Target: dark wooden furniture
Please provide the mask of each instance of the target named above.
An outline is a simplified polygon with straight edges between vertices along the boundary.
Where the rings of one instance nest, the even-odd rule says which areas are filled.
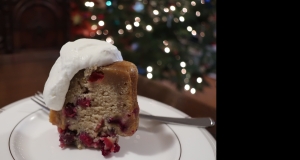
[[[60,47],[69,40],[70,16],[69,10],[70,6],[69,0],[0,0],[0,53],[12,53],[21,50],[25,49],[52,48],[58,48]]]

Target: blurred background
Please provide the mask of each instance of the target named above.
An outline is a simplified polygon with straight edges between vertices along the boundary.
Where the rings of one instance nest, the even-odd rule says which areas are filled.
[[[79,38],[91,38],[103,40],[118,47],[124,59],[133,62],[137,67],[140,75],[138,93],[168,104],[180,109],[192,116],[202,116],[209,115],[215,119],[216,99],[216,0],[85,0],[1,0],[0,6],[0,108],[19,99],[33,95],[37,89],[42,91],[45,82],[52,66],[59,55],[59,51],[62,45],[69,41],[73,41]],[[187,110],[185,106],[188,102],[195,101],[195,110]],[[197,107],[202,105],[210,109],[208,114],[202,109],[196,114]]]

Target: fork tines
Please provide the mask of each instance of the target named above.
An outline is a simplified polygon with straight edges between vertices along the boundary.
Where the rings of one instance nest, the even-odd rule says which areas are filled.
[[[45,105],[45,102],[43,100],[42,93],[38,91],[33,97],[31,97],[32,100],[45,109],[49,111],[49,107],[48,109]]]

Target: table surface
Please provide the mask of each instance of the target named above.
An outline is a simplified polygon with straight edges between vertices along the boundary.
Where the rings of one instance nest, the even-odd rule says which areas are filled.
[[[26,51],[18,52],[11,54],[0,54],[0,91],[0,108],[18,100],[34,95],[38,91],[43,91],[44,84],[48,77],[50,69],[59,55],[59,50],[28,50]],[[193,95],[185,91],[177,91],[173,85],[166,81],[159,81],[149,80],[146,78],[140,76],[138,84],[138,94],[147,97],[154,99],[172,106],[180,110],[193,117],[206,116],[212,117],[216,122],[216,80],[213,78],[205,77],[206,81],[210,84],[210,87],[205,87],[202,92],[198,91]],[[215,127],[209,130],[215,138]]]

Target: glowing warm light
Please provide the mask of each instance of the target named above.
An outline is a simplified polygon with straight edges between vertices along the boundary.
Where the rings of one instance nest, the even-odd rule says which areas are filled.
[[[137,27],[140,25],[139,22],[134,22],[134,26]]]
[[[182,61],[180,64],[180,66],[184,68],[186,65],[186,63]]]
[[[185,18],[182,16],[180,16],[179,19],[181,22],[184,22]]]
[[[111,43],[112,39],[111,37],[107,37],[106,40],[106,42]]]
[[[169,12],[169,9],[168,8],[164,8],[164,12]]]
[[[92,20],[96,20],[97,17],[94,15],[92,15],[91,18]]]
[[[192,27],[190,26],[188,26],[187,29],[187,31],[191,32],[192,31]]]
[[[187,12],[187,8],[183,8],[182,10],[185,14]]]
[[[170,8],[170,10],[175,11],[176,7],[175,9],[175,6],[171,5]]]
[[[165,47],[164,51],[167,53],[171,52],[170,51],[170,48],[169,47]]]
[[[191,31],[193,32],[191,32],[193,36],[194,36],[198,33],[194,30]]]
[[[91,28],[92,30],[96,30],[97,29],[97,25],[92,25]]]
[[[159,17],[155,17],[154,19],[153,17],[153,22],[157,23],[158,21],[159,23],[160,18]]]
[[[124,30],[123,29],[119,29],[118,32],[119,34],[123,34],[124,32]]]
[[[97,35],[101,35],[102,33],[102,31],[100,30],[98,30],[96,31]]]
[[[182,74],[186,74],[186,69],[182,69],[181,72]]]
[[[176,2],[176,4],[179,8],[181,5],[181,3],[180,2]]]
[[[123,5],[120,5],[119,4],[118,9],[122,10],[124,8]]]
[[[196,2],[195,1],[191,1],[191,5],[194,6],[196,5]]]
[[[205,3],[204,0],[201,0],[201,4],[204,4]]]
[[[201,14],[199,11],[196,11],[196,15],[198,18]]]
[[[140,22],[140,18],[139,17],[135,17],[135,21],[138,22]]]
[[[94,2],[91,2],[87,1],[86,3],[85,1],[85,6],[88,7],[93,7],[94,6]]]
[[[94,6],[94,2],[90,2],[90,7],[93,7]]]
[[[103,22],[102,20],[98,22],[99,26],[104,26],[105,22],[104,24],[104,20]]]
[[[195,88],[191,88],[190,92],[193,94],[197,93],[196,92],[196,89]]]
[[[148,73],[147,76],[148,79],[152,79],[153,76],[152,73]]]
[[[153,10],[153,14],[156,15],[160,14],[159,13],[159,11],[157,10]]]
[[[168,45],[168,41],[166,39],[165,41],[164,39],[163,44],[167,46]]]
[[[148,72],[152,72],[153,70],[154,69],[150,66],[149,66],[146,68]]]
[[[174,22],[178,23],[179,22],[178,18],[174,18]]]
[[[128,24],[127,23],[126,28],[127,30],[131,30],[132,29],[132,25]]]
[[[147,25],[146,28],[147,31],[151,31],[152,30],[152,26],[151,25]]]
[[[104,30],[103,33],[105,35],[106,35],[110,32],[108,30]]]
[[[200,36],[203,37],[205,36],[205,33],[204,32],[200,32]]]
[[[202,82],[202,78],[200,77],[197,78],[197,83],[201,83]]]
[[[167,17],[165,16],[163,16],[162,19],[165,23],[167,21]]]
[[[189,90],[190,89],[190,85],[188,84],[187,83],[184,87],[185,90]]]

